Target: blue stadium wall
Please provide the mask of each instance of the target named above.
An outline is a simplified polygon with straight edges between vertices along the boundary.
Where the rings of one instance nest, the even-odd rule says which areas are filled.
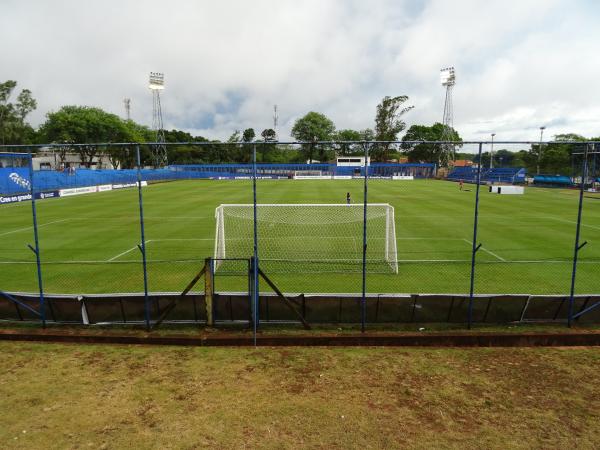
[[[109,170],[78,169],[73,172],[44,170],[34,172],[34,190],[38,193],[70,188],[105,185],[131,184],[137,181],[137,169]],[[212,165],[175,165],[162,169],[141,169],[142,180],[149,181],[213,178],[246,178],[252,175],[252,164],[216,164]],[[340,167],[333,164],[257,164],[257,171],[260,177],[281,178],[288,178],[298,171],[320,171],[322,175],[341,176],[364,176],[364,167]],[[0,196],[10,196],[27,195],[30,191],[31,181],[28,167],[5,167],[0,169]],[[382,164],[372,164],[369,168],[369,177],[390,177],[396,175],[411,175],[417,178],[426,178],[435,176],[436,164]]]

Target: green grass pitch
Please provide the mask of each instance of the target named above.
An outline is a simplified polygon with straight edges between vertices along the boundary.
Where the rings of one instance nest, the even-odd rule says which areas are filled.
[[[477,255],[475,293],[569,294],[579,194],[574,190],[527,188],[525,195],[491,195],[483,185],[481,191],[478,242],[483,244]],[[141,242],[137,190],[130,189],[39,201],[37,205],[44,288],[47,293],[143,292],[141,255],[136,246]],[[438,180],[397,181],[374,179],[369,181],[369,201],[394,205],[399,266],[399,273],[368,273],[366,290],[373,293],[469,293],[469,283],[475,185],[465,185],[466,191],[459,191],[457,184]],[[154,292],[176,292],[182,290],[214,250],[215,208],[222,203],[252,203],[251,182],[246,180],[191,180],[154,184],[143,189],[149,289]],[[37,284],[34,254],[27,247],[33,240],[30,203],[0,206],[0,290],[36,292]],[[346,192],[350,192],[355,203],[363,199],[363,180],[258,180],[258,203],[344,203]],[[265,269],[282,289],[288,292],[361,292],[362,278],[356,264],[332,268],[324,266],[321,274],[318,265],[289,264],[285,271],[265,263]],[[589,243],[581,250],[576,289],[577,294],[600,293],[600,200],[586,196],[584,202],[582,240]],[[240,261],[235,271],[217,271],[216,290],[241,291],[247,290],[247,280],[242,274],[246,265]],[[363,236],[356,236],[358,246]]]

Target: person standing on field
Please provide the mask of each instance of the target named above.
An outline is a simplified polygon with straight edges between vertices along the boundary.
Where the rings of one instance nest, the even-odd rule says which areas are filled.
[[[464,181],[465,180],[461,179],[459,181],[459,190],[462,191],[463,189]]]
[[[346,197],[346,202],[348,205],[351,204],[351,196],[350,192],[347,192]]]

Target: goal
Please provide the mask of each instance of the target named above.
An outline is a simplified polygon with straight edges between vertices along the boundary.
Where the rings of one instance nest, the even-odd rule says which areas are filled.
[[[257,204],[257,219],[258,251],[261,261],[299,263],[292,266],[288,264],[289,270],[318,271],[334,271],[361,270],[363,250],[363,204]],[[253,255],[253,238],[254,216],[252,204],[222,204],[215,209],[216,229],[214,256],[218,268],[220,260],[227,258],[247,258]],[[367,261],[371,270],[398,272],[394,209],[390,204],[368,204],[367,209]],[[300,262],[303,268],[297,267]]]
[[[301,170],[299,171],[294,171],[293,178],[296,179],[315,179],[330,178],[330,176],[326,177],[324,177],[322,171],[320,170]]]

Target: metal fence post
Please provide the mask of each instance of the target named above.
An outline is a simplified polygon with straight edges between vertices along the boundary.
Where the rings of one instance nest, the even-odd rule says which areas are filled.
[[[476,191],[474,215],[473,235],[472,242],[471,273],[470,271],[470,291],[468,309],[468,329],[470,329],[472,324],[473,314],[474,290],[475,273],[476,257],[476,253],[482,245],[477,243],[478,221],[479,198],[481,177],[482,153],[482,144],[480,141],[478,151],[478,165],[476,181]]]
[[[256,146],[254,143],[252,156],[253,166],[253,178],[252,176],[253,184],[253,257],[254,261],[253,268],[253,281],[254,285],[253,294],[253,307],[254,311],[253,318],[253,330],[254,344],[256,347],[257,341],[257,329],[259,321],[259,288],[258,269],[259,265],[258,254],[258,243],[257,220],[257,196],[256,181],[257,175],[256,152]]]
[[[576,232],[574,249],[572,275],[571,280],[568,315],[567,323],[568,327],[571,327],[573,318],[574,300],[577,267],[578,255],[579,250],[585,246],[587,241],[580,245],[580,234],[582,214],[582,210],[586,179],[588,170],[588,150],[591,144],[586,144],[583,155],[582,176],[580,187],[579,196],[578,213],[576,227]]]
[[[142,189],[141,164],[140,152],[139,145],[136,145],[137,178],[139,211],[140,221],[141,242],[138,246],[142,254],[143,272],[144,296],[144,310],[146,326],[149,331],[150,329],[150,305],[148,293],[148,282],[147,267],[146,250],[145,229],[144,224],[143,201]]]
[[[46,324],[45,303],[40,253],[38,228],[37,223],[37,215],[35,198],[34,177],[34,173],[32,155],[31,151],[29,151],[28,156],[30,183],[31,202],[32,210],[32,215],[34,235],[34,247],[28,244],[28,247],[33,251],[36,256],[37,274],[39,293],[40,315],[43,327],[45,328]]]
[[[369,166],[368,162],[369,152],[369,144],[365,142],[364,145],[365,155],[364,178],[363,203],[363,240],[362,263],[362,287],[361,310],[361,332],[365,333],[366,323],[366,265],[367,243],[367,217],[368,195],[368,174]]]
[[[205,258],[205,270],[204,279],[205,283],[204,288],[205,302],[206,306],[207,326],[211,327],[214,326],[215,321],[214,314],[214,272],[213,259],[210,257]]]

